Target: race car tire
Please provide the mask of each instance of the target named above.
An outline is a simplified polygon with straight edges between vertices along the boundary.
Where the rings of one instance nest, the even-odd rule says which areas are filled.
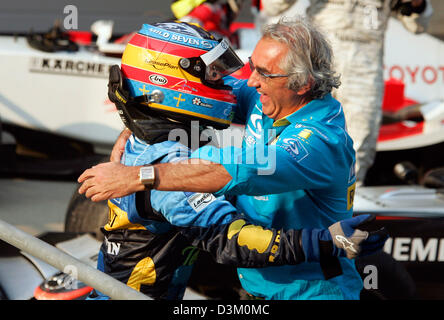
[[[356,260],[356,267],[362,278],[364,283],[364,288],[361,292],[361,300],[406,300],[417,299],[416,285],[411,276],[403,265],[388,254],[382,251],[375,254],[358,258]],[[377,282],[370,288],[366,288],[366,277],[370,276],[370,272],[365,270],[366,266],[374,266],[373,270],[377,270]]]
[[[93,202],[82,194],[79,194],[77,188],[74,192],[68,206],[65,219],[65,232],[82,233],[90,233],[98,240],[102,241],[104,237],[99,228],[106,224],[108,219],[108,210],[107,201]]]

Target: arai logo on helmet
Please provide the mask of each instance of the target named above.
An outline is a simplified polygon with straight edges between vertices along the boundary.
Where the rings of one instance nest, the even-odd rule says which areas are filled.
[[[154,74],[153,74],[149,76],[149,80],[153,83],[159,85],[164,85],[168,83],[168,80],[164,77],[160,75]]]

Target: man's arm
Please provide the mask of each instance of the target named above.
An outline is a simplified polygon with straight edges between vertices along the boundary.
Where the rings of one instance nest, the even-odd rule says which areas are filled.
[[[131,135],[132,133],[129,129],[125,128],[120,134],[115,143],[112,150],[110,157],[110,161],[115,162],[120,162],[122,156],[124,152],[126,142]]]
[[[330,261],[332,257],[346,257],[351,259],[376,253],[381,250],[388,237],[387,231],[383,228],[372,232],[362,231],[376,217],[367,214],[340,221],[325,229],[280,230],[253,225],[241,217],[236,217],[230,223],[200,227],[196,226],[183,228],[182,232],[191,242],[195,246],[208,252],[218,263],[240,267],[261,267],[298,264],[305,262],[313,262]]]
[[[217,191],[224,187],[231,179],[231,177],[222,165],[203,160],[194,159],[175,163],[162,163],[154,165],[156,178],[154,188],[163,191],[169,191],[180,190],[192,192],[205,192],[212,193]],[[117,162],[110,162],[97,165],[84,171],[77,181],[82,184],[79,189],[79,193],[83,194],[87,197],[96,202],[113,198],[122,197],[145,189],[144,185],[139,182],[139,171],[142,166],[126,166]]]
[[[156,190],[169,191],[181,190],[191,192],[199,192],[214,193],[222,188],[231,180],[231,176],[221,164],[199,159],[192,159],[173,164],[171,163],[166,163],[156,164],[155,167],[157,178],[154,187]]]
[[[271,193],[279,193],[299,189],[317,189],[330,185],[333,181],[333,159],[340,159],[348,156],[352,149],[337,143],[332,149],[330,140],[313,129],[307,139],[301,137],[302,128],[290,128],[284,138],[282,134],[275,144],[265,147],[260,144],[253,147],[240,148],[234,147],[217,148],[213,146],[205,146],[200,148],[192,153],[189,160],[183,162],[159,164],[154,165],[156,175],[154,189],[165,191],[209,192],[217,195],[224,194],[241,195],[262,195]],[[124,196],[144,189],[138,179],[139,166],[126,169],[123,165],[107,163],[99,165],[87,170],[79,177],[78,181],[83,184],[79,190],[94,201],[99,201],[116,197]]]

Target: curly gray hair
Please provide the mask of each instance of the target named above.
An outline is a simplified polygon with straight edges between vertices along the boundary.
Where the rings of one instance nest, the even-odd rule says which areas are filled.
[[[336,75],[333,69],[333,54],[331,46],[323,34],[306,19],[301,16],[296,16],[291,18],[285,17],[281,18],[277,23],[266,25],[263,29],[263,38],[270,38],[286,44],[289,48],[289,53],[280,66],[285,71],[290,75],[288,79],[288,88],[297,91],[311,81],[311,88],[307,94],[310,98],[315,99],[321,98],[332,91],[333,87],[338,88],[340,84],[340,76]]]

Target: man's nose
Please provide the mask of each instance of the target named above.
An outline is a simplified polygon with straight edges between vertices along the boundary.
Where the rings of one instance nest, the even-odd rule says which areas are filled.
[[[253,70],[248,79],[247,84],[250,87],[256,87],[256,88],[260,86],[259,76],[256,70]]]

